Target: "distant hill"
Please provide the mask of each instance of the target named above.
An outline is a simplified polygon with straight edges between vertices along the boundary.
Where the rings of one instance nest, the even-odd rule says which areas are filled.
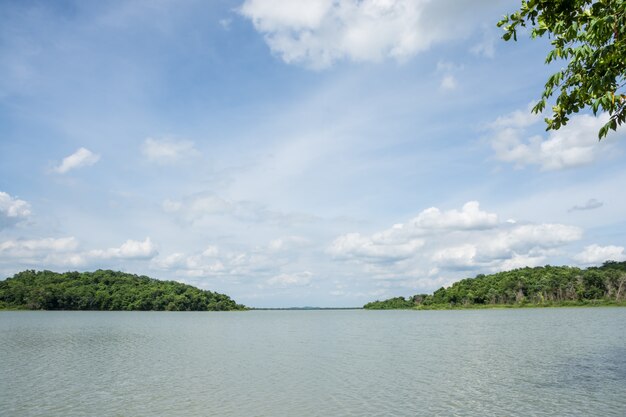
[[[626,262],[615,262],[609,261],[598,267],[583,269],[565,266],[549,266],[519,269],[487,275],[482,274],[456,282],[447,288],[441,288],[432,294],[420,294],[407,298],[397,297],[386,300],[370,302],[363,307],[367,309],[403,309],[476,308],[494,306],[531,306],[592,305],[626,305]]]
[[[28,270],[16,274],[12,277],[0,282],[0,309],[61,310],[145,310],[192,311],[213,311],[242,310],[246,307],[238,304],[226,295],[199,289],[192,286],[171,281],[162,281],[143,276],[108,270],[98,270],[94,272],[75,272],[57,273],[49,271],[38,271]]]

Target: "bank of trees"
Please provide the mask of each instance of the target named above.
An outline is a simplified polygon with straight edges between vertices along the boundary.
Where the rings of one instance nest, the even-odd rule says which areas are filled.
[[[0,282],[0,308],[21,309],[66,310],[158,310],[181,311],[203,311],[238,310],[246,308],[238,304],[226,295],[199,289],[189,285],[171,281],[163,281],[121,272],[106,270],[98,270],[94,272],[75,272],[57,273],[49,271],[38,271],[28,270],[19,273],[10,278]]]
[[[595,304],[613,304],[626,303],[626,262],[607,262],[602,266],[585,269],[563,266],[558,267],[550,266],[518,269],[489,275],[481,275],[459,281],[447,288],[441,288],[430,295],[419,294],[409,298],[397,297],[387,300],[368,303],[363,307],[368,309],[476,307],[494,305],[542,305]]]

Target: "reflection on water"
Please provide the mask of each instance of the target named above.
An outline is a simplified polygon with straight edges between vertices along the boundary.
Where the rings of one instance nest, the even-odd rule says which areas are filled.
[[[578,309],[553,309],[454,311],[263,311],[223,313],[89,312],[0,312],[0,416],[420,416],[626,416],[626,308]]]

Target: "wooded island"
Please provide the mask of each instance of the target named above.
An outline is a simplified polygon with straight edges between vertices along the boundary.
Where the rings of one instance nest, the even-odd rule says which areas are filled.
[[[626,262],[616,262],[608,261],[600,267],[591,267],[586,269],[564,266],[549,266],[519,269],[487,275],[482,274],[456,282],[447,288],[441,288],[432,294],[419,294],[408,298],[398,297],[366,304],[364,309],[432,309],[503,307],[590,305],[626,305]]]
[[[172,281],[164,281],[122,272],[107,270],[98,270],[94,272],[75,272],[57,273],[49,271],[38,271],[28,270],[16,274],[12,277],[0,282],[0,309],[63,310],[125,310],[211,311],[244,310],[245,306],[238,304],[226,295],[204,290],[188,285]]]

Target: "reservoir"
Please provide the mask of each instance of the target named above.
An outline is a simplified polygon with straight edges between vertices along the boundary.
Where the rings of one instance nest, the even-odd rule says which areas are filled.
[[[15,417],[37,416],[48,417],[96,416],[104,417],[201,416],[300,416],[626,416],[626,308],[559,308],[447,311],[378,311],[356,310],[214,312],[104,312],[0,311],[0,416]]]

